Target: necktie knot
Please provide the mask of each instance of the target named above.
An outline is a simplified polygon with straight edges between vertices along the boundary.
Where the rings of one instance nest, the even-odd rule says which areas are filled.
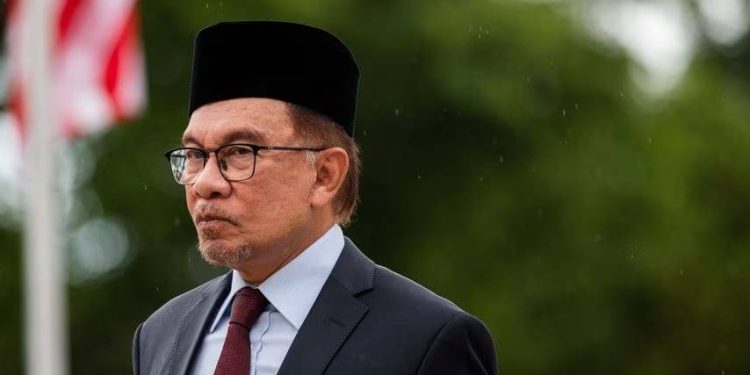
[[[257,289],[249,287],[242,287],[235,295],[232,307],[229,324],[239,324],[249,331],[253,325],[265,308],[268,302],[261,292]]]

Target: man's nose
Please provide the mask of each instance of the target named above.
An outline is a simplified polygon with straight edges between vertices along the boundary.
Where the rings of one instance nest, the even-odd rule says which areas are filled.
[[[222,174],[219,166],[220,162],[215,154],[209,154],[208,158],[204,167],[197,177],[192,187],[196,194],[204,199],[225,197],[229,195],[231,191],[231,184],[226,180]]]

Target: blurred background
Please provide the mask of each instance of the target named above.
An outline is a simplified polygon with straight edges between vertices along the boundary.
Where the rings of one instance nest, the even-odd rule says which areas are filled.
[[[185,207],[183,189],[173,182],[161,152],[176,145],[186,122],[193,35],[204,26],[221,20],[276,19],[309,23],[336,33],[350,46],[362,70],[356,133],[364,158],[361,207],[347,233],[370,258],[427,286],[483,320],[494,334],[501,370],[507,374],[741,374],[750,370],[750,165],[750,75],[749,2],[745,0],[583,0],[573,1],[487,0],[465,1],[432,0],[372,1],[320,0],[193,1],[159,0],[139,4],[148,83],[148,108],[142,117],[111,130],[71,142],[59,164],[68,272],[71,374],[130,374],[130,352],[133,329],[163,302],[225,271],[205,265],[197,251],[194,229]],[[0,151],[0,358],[4,374],[23,373],[21,196],[25,189],[13,172],[20,153],[7,143]],[[9,140],[8,125],[0,125],[0,139]]]

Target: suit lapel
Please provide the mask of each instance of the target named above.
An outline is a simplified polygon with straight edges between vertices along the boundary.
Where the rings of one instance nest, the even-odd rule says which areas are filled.
[[[322,374],[341,346],[368,311],[368,307],[357,299],[356,295],[373,288],[374,264],[359,251],[350,240],[346,239],[345,246],[335,266],[293,342],[277,374],[284,375],[306,374],[313,375]]]
[[[178,326],[178,330],[173,348],[170,362],[166,368],[169,369],[167,374],[187,374],[190,363],[196,351],[216,312],[229,290],[231,283],[231,273],[209,285],[203,290],[201,298],[188,310]]]

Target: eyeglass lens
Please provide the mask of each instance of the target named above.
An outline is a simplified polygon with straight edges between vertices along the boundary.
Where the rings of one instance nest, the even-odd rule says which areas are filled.
[[[217,164],[222,175],[229,181],[236,181],[251,178],[254,171],[255,155],[254,151],[251,147],[244,145],[227,145],[216,150]],[[184,185],[194,183],[196,178],[203,170],[208,160],[208,154],[203,151],[194,149],[179,149],[172,152],[169,159],[174,177],[177,182]]]

